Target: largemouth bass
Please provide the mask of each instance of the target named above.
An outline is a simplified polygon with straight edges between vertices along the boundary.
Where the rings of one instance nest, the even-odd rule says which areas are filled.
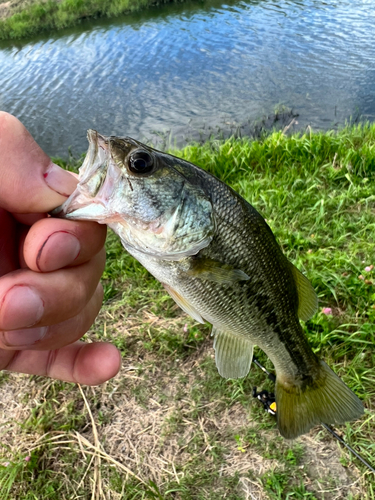
[[[125,249],[146,267],[163,285],[178,305],[198,322],[207,321],[213,325],[215,359],[219,373],[225,378],[238,378],[248,375],[255,343],[269,356],[276,370],[276,384],[277,422],[280,433],[286,438],[296,438],[318,423],[337,424],[359,418],[363,412],[362,402],[311,349],[299,321],[309,319],[317,310],[317,297],[309,281],[284,256],[269,226],[255,209],[227,185],[200,168],[186,161],[153,149],[127,137],[107,137],[88,130],[89,149],[79,173],[79,183],[75,191],[62,206],[54,211],[54,215],[77,220],[91,220],[107,224],[118,234]]]

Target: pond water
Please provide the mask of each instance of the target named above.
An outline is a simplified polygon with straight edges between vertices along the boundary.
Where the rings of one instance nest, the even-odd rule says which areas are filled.
[[[309,125],[317,129],[328,129],[344,124],[349,118],[375,120],[375,8],[372,0],[302,1],[228,1],[208,0],[203,3],[189,2],[154,8],[135,15],[87,21],[73,28],[24,41],[0,43],[0,109],[13,113],[23,122],[46,151],[52,155],[66,156],[70,146],[75,154],[87,150],[86,129],[93,128],[104,134],[129,135],[140,140],[167,136],[179,146],[210,127],[226,128],[255,121],[283,106],[290,108],[299,115],[292,128],[303,128]]]

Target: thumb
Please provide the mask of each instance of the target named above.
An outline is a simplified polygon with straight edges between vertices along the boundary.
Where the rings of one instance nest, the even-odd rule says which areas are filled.
[[[62,204],[75,188],[78,180],[68,172],[55,165],[34,140],[30,134],[18,119],[7,113],[0,111],[0,206],[10,212],[17,213],[45,213]]]

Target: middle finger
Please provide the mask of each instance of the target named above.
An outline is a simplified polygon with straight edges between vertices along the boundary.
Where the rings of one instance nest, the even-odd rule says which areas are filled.
[[[0,278],[0,331],[9,331],[31,327],[51,325],[68,319],[78,314],[85,306],[93,295],[105,266],[105,253],[104,248],[88,262],[78,266],[59,270],[49,273],[37,273],[28,269],[19,270],[8,274]]]

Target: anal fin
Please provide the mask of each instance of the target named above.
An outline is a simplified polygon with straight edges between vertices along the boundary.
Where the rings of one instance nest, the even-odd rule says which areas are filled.
[[[212,333],[214,336],[214,345],[216,366],[220,375],[225,378],[243,378],[249,373],[253,355],[253,346],[250,341],[245,338],[218,329],[214,327]]]

